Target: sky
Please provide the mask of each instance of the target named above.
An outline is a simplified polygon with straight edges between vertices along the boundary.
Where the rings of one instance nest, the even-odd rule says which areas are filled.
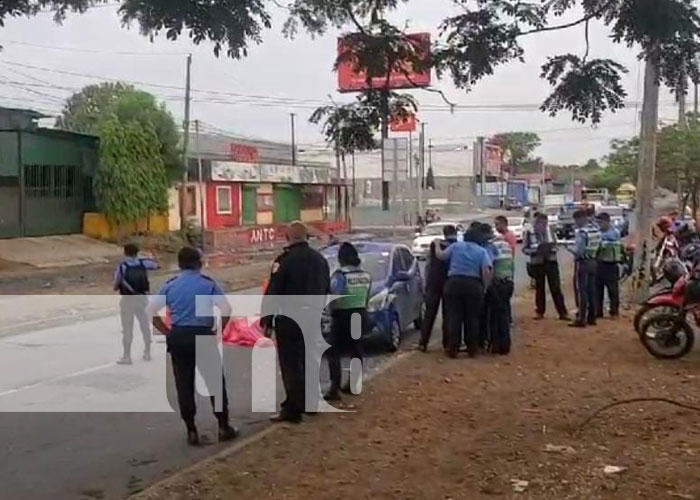
[[[263,44],[252,46],[246,59],[235,60],[214,56],[209,42],[194,46],[186,36],[173,43],[162,35],[152,40],[141,35],[137,26],[122,27],[115,4],[92,9],[84,14],[71,14],[62,25],[55,25],[49,12],[33,18],[8,19],[0,31],[0,106],[31,107],[49,113],[59,113],[65,98],[82,86],[108,79],[130,81],[163,99],[179,123],[183,119],[186,54],[192,53],[193,119],[201,120],[204,131],[219,130],[246,136],[283,141],[290,141],[290,113],[296,113],[297,140],[305,158],[326,159],[318,152],[323,144],[319,126],[307,122],[314,108],[330,102],[346,102],[353,97],[336,93],[337,79],[332,70],[338,31],[314,39],[304,33],[289,41],[280,32],[287,13],[282,8],[271,6],[274,28],[265,32]],[[434,87],[442,90],[458,106],[453,114],[437,94],[412,90],[419,103],[443,107],[419,112],[419,118],[426,123],[426,133],[435,146],[432,162],[438,174],[461,175],[471,163],[471,152],[464,148],[472,145],[476,137],[511,131],[533,131],[539,133],[543,144],[535,153],[549,163],[564,164],[584,163],[590,158],[600,159],[608,152],[610,139],[634,135],[639,127],[638,119],[641,103],[609,115],[595,128],[571,121],[566,112],[552,119],[535,108],[548,96],[549,85],[539,78],[540,68],[549,55],[570,52],[582,55],[585,50],[583,25],[571,29],[524,37],[525,63],[514,62],[498,69],[495,75],[483,79],[470,93],[457,89],[447,80],[439,81],[433,76]],[[606,27],[592,23],[590,33],[591,57],[610,57],[630,69],[623,82],[630,102],[641,102],[643,69],[635,49],[612,43]],[[455,11],[451,0],[413,0],[390,16],[399,25],[407,25],[410,31],[431,31],[435,36],[441,20]],[[660,119],[673,122],[677,113],[672,95],[662,91]],[[372,176],[379,168],[377,154],[358,159],[358,176]],[[498,109],[473,111],[474,106],[514,105],[533,105],[522,111]],[[555,21],[561,24],[576,18],[576,13]]]

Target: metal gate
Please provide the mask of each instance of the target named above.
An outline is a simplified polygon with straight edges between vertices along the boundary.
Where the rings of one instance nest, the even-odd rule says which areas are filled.
[[[35,236],[80,233],[82,229],[83,197],[81,170],[80,166],[70,165],[24,165],[24,236]]]
[[[20,213],[20,198],[19,177],[15,176],[0,176],[0,238],[11,238],[21,236]]]

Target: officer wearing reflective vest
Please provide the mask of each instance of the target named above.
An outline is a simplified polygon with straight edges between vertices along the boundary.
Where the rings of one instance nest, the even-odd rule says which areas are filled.
[[[338,253],[338,262],[340,267],[332,275],[330,288],[331,294],[340,297],[331,304],[331,335],[330,342],[331,346],[328,356],[331,384],[330,391],[324,396],[327,401],[336,401],[340,399],[341,381],[341,358],[345,355],[349,355],[351,359],[356,358],[362,361],[361,336],[368,326],[367,309],[371,286],[371,275],[361,267],[361,261],[356,248],[351,243],[345,242],[340,245]],[[350,392],[348,386],[342,388],[344,392]]]
[[[583,329],[587,324],[592,326],[596,324],[597,292],[597,259],[601,244],[601,234],[597,227],[590,224],[586,211],[580,210],[574,213],[574,219],[576,227],[576,238],[574,246],[568,249],[573,253],[575,260],[574,286],[578,304],[578,311],[576,320],[569,326]]]
[[[488,293],[489,307],[489,331],[490,335],[489,348],[490,352],[502,355],[510,354],[511,343],[510,328],[510,305],[514,290],[514,261],[513,248],[502,233],[497,233],[492,242],[495,252],[493,260],[493,279]]]
[[[607,288],[610,304],[610,308],[609,312],[612,318],[619,317],[620,296],[619,293],[619,264],[622,259],[622,253],[623,251],[620,232],[611,223],[610,215],[606,213],[602,213],[597,216],[601,232],[601,245],[598,253],[597,296],[597,317],[601,319],[604,315],[604,303],[605,291]]]

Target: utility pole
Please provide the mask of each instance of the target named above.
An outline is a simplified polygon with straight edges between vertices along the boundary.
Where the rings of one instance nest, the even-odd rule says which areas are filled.
[[[422,217],[423,211],[423,182],[424,176],[425,154],[425,131],[426,123],[422,122],[421,125],[421,129],[419,141],[420,159],[417,169],[417,188],[418,210],[418,216]]]
[[[353,184],[352,189],[352,205],[353,207],[357,206],[356,185],[356,164],[355,151],[353,151],[352,154],[352,180]]]
[[[291,121],[291,138],[292,160],[292,165],[296,167],[297,161],[296,147],[295,126],[295,113],[290,113]]]
[[[646,57],[644,91],[641,127],[640,146],[638,160],[637,200],[636,215],[636,249],[634,258],[635,268],[632,283],[634,295],[633,300],[638,301],[646,298],[649,286],[648,274],[651,248],[650,241],[653,210],[653,197],[655,182],[655,159],[656,161],[659,91],[659,72],[658,68],[660,45],[658,41],[653,44]]]
[[[698,121],[699,117],[698,118],[699,106],[699,86],[697,82],[694,82],[694,121]]]
[[[382,191],[382,211],[390,211],[389,201],[390,197],[390,189],[389,182],[385,180],[384,163],[384,142],[389,136],[389,92],[388,88],[381,89],[381,125],[382,147],[382,177],[381,181]]]
[[[191,86],[191,74],[192,54],[187,55],[186,70],[186,78],[185,103],[183,129],[183,160],[184,170],[180,192],[180,224],[181,230],[185,230],[187,226],[186,213],[186,185],[188,181],[188,173],[189,171],[188,164],[189,135],[190,125]]]
[[[476,149],[474,157],[477,162],[475,166],[479,171],[481,187],[481,198],[485,197],[486,186],[485,177],[485,152],[484,145],[485,141],[484,137],[477,137]]]
[[[201,152],[199,140],[200,134],[199,135],[200,125],[199,120],[195,120],[195,142],[197,154],[198,188],[199,194],[200,216],[200,227],[201,247],[204,251],[205,241],[205,208],[204,197],[205,195],[203,187],[203,173]]]

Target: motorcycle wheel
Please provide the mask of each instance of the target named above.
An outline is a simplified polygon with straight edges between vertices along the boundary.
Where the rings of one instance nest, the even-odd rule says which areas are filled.
[[[651,355],[658,359],[678,359],[687,355],[694,348],[694,333],[692,327],[685,319],[673,314],[661,314],[650,317],[642,324],[640,336],[643,345]]]
[[[634,317],[633,322],[634,329],[641,337],[642,331],[642,326],[645,320],[649,319],[652,315],[667,314],[673,315],[678,313],[680,309],[676,307],[667,305],[643,304],[637,311]]]

